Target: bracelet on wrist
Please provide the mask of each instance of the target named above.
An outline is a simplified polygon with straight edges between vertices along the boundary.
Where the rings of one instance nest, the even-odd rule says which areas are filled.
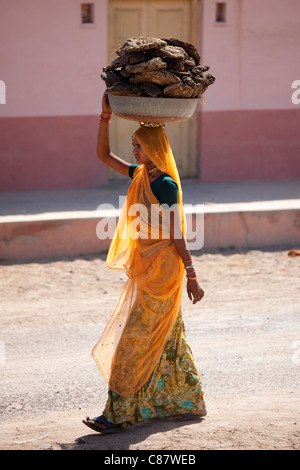
[[[195,270],[192,271],[186,274],[186,276],[187,278],[196,277],[196,273]]]
[[[186,272],[187,275],[193,273],[195,273],[196,272],[194,268],[193,269]]]
[[[186,277],[190,276],[194,276],[192,275],[196,276],[196,272],[194,268],[192,271],[186,272]]]
[[[111,113],[108,118],[104,117],[102,112],[100,116],[100,121],[103,122],[108,123],[108,125],[111,121]],[[105,112],[104,114],[106,114]]]
[[[192,261],[190,258],[189,260],[183,261],[184,265],[185,265],[190,262],[192,262]]]
[[[188,266],[185,266],[185,270],[192,269],[190,268],[194,269],[194,265],[192,264]]]

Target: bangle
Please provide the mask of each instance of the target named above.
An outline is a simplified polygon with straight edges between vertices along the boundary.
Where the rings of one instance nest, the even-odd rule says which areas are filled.
[[[189,276],[193,275],[196,276],[196,273],[194,269],[192,272],[191,270],[191,272],[186,274],[186,277],[189,278]]]
[[[185,264],[192,261],[190,258],[189,260],[183,261],[184,265]]]
[[[196,277],[191,277],[185,276],[189,279],[191,280],[195,280],[198,278]]]
[[[186,270],[192,268],[194,268],[194,265],[192,264],[188,266],[185,266],[185,268]]]
[[[103,113],[101,113],[100,116],[100,121],[105,120],[109,120],[111,118],[111,114],[108,115],[108,117],[103,116]]]
[[[100,121],[107,123],[110,123],[111,121],[111,115],[110,113],[108,118],[106,118],[104,117],[102,112],[100,116]],[[107,113],[103,113],[105,114],[107,114]]]
[[[194,268],[193,267],[192,271],[187,272],[187,274],[192,274],[190,273],[196,272]]]

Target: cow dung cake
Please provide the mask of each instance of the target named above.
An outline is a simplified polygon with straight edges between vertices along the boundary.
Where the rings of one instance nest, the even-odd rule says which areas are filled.
[[[200,57],[195,47],[191,44],[175,38],[164,39],[143,37],[129,39],[116,51],[117,57],[108,66],[104,67],[101,77],[105,82],[109,94],[125,96],[136,96],[168,98],[200,98],[210,85],[215,82],[215,77],[208,73],[209,66],[200,65]]]

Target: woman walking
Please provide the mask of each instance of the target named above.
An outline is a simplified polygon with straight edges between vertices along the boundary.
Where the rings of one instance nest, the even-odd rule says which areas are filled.
[[[84,424],[101,433],[111,432],[128,427],[150,418],[181,419],[202,416],[206,414],[201,381],[195,366],[190,348],[186,343],[184,325],[181,314],[181,301],[185,272],[187,279],[187,294],[193,303],[200,301],[204,293],[199,285],[185,238],[185,222],[183,210],[181,185],[176,165],[166,133],[161,125],[141,123],[141,127],[132,135],[133,151],[137,165],[131,165],[111,153],[109,143],[109,124],[112,111],[105,93],[103,97],[97,148],[98,158],[113,169],[132,179],[107,257],[107,267],[114,269],[125,269],[128,279],[116,308],[100,339],[93,350],[93,355],[109,386],[107,402],[102,415],[96,418],[83,420]]]

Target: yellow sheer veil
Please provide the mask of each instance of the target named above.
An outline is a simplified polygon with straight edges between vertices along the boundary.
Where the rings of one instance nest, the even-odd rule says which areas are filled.
[[[101,337],[93,350],[93,356],[112,390],[122,396],[131,397],[147,382],[165,347],[180,308],[184,275],[184,267],[181,259],[169,234],[166,238],[153,237],[137,238],[131,236],[130,211],[137,203],[148,209],[139,218],[140,232],[147,235],[150,223],[148,217],[152,210],[161,210],[157,200],[152,192],[145,165],[141,164],[134,172],[133,180],[129,188],[126,200],[123,206],[107,258],[107,266],[113,269],[125,269],[128,279],[116,308]],[[162,127],[141,127],[134,134],[151,161],[163,172],[172,177],[178,186],[178,205],[182,210],[182,190],[176,165],[167,135]],[[163,207],[162,216],[158,223],[157,232],[161,232],[169,215]],[[184,235],[185,220],[183,216],[181,220]]]
[[[178,188],[178,203],[182,205],[182,190],[179,176],[176,163],[173,154],[167,134],[162,126],[156,127],[147,127],[142,125],[139,129],[134,132],[134,136],[136,137],[146,154],[158,169],[172,177],[177,184]]]

